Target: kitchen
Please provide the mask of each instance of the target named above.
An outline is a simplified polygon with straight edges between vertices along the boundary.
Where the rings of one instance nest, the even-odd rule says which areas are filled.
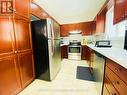
[[[127,92],[127,65],[126,61],[127,55],[127,32],[126,34],[127,26],[127,0],[100,0],[96,1],[86,0],[73,0],[67,1],[61,0],[57,1],[45,0],[47,1],[35,0],[0,0],[0,65],[0,69],[1,73],[0,78],[0,95],[43,95],[71,95],[69,94],[78,95],[125,95]],[[61,56],[59,55],[61,50]]]

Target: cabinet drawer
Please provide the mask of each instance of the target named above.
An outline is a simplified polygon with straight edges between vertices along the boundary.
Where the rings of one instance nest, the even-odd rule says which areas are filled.
[[[110,94],[108,95],[120,95],[114,87],[110,81],[107,77],[105,77],[105,81],[103,82],[105,82],[105,86]],[[105,93],[105,89],[104,88],[103,95],[107,95],[109,94]]]
[[[126,92],[127,94],[127,85],[114,73],[107,67],[106,68],[106,74],[107,76],[110,80],[113,85],[119,93],[121,95],[125,95]]]
[[[127,84],[127,69],[126,69],[118,64],[114,62],[113,61],[108,59],[107,62],[107,64],[106,65],[116,74]]]
[[[104,84],[103,95],[110,95],[110,94],[106,86]]]

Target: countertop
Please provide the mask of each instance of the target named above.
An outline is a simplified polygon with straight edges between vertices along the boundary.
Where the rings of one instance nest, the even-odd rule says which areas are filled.
[[[117,48],[113,47],[109,48],[95,47],[96,46],[92,44],[88,44],[87,46],[92,49],[105,56],[106,57],[119,64],[127,69],[127,50]]]

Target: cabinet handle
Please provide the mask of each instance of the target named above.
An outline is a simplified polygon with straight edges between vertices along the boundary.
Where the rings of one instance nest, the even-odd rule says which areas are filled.
[[[17,53],[17,51],[14,51],[14,53]]]
[[[116,93],[112,93],[112,95],[118,95]]]
[[[121,71],[123,70],[120,68],[116,69],[115,67],[115,71],[118,71],[116,72]]]
[[[119,81],[114,81],[111,83],[115,84],[113,85],[120,84]]]

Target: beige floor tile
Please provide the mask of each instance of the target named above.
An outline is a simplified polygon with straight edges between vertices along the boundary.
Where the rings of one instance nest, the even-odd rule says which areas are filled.
[[[95,83],[91,81],[82,80],[76,79],[77,66],[81,66],[88,67],[87,63],[85,62],[87,61],[77,61],[65,59],[61,61],[62,66],[61,69],[54,81],[49,82],[37,79],[32,83],[25,89],[20,93],[18,94],[21,95],[97,95],[96,92]]]

